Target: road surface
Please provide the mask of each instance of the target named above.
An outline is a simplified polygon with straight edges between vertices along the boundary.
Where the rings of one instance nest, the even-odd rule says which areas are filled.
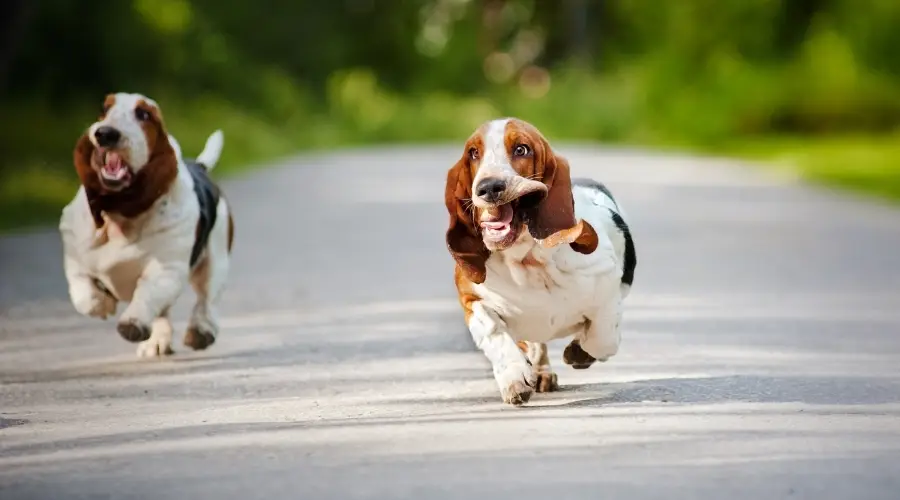
[[[379,148],[306,156],[223,182],[237,218],[233,273],[221,306],[223,331],[211,351],[193,354],[182,347],[173,358],[153,363],[135,359],[133,346],[120,339],[112,322],[77,318],[66,299],[58,236],[51,230],[0,238],[0,429],[0,499],[21,499],[526,499],[900,499],[900,210],[809,187],[732,163],[572,145],[559,149],[571,159],[574,174],[605,180],[629,212],[639,258],[633,294],[628,297],[620,355],[579,373],[560,363],[562,344],[553,343],[551,354],[563,391],[534,397],[524,409],[503,406],[486,360],[474,349],[456,302],[443,235],[447,218],[442,203],[444,175],[460,153],[458,147]],[[190,291],[175,308],[176,331],[185,329]]]

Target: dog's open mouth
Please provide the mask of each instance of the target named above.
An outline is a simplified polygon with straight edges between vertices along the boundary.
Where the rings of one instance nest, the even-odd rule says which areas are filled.
[[[483,238],[486,240],[498,243],[503,242],[510,234],[513,230],[513,222],[515,215],[514,202],[483,210],[480,221]]]
[[[543,198],[544,192],[532,192],[524,195],[508,203],[482,209],[479,221],[483,240],[497,248],[504,248],[513,244],[518,238],[524,222],[521,211],[533,206]]]
[[[520,187],[512,200],[502,204],[485,207],[480,209],[479,224],[483,241],[491,250],[504,249],[515,243],[527,221],[525,216],[528,211],[536,207],[544,198],[547,192],[542,184],[535,182],[528,186]]]
[[[107,187],[114,188],[123,186],[130,180],[131,172],[130,168],[118,152],[107,150],[97,150],[97,162],[99,166],[99,175],[102,183]]]

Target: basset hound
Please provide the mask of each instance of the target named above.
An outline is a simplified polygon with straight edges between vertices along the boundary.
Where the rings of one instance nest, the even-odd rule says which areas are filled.
[[[81,184],[74,198],[63,210],[59,226],[63,243],[65,272],[71,302],[79,314],[102,319],[115,315],[119,301],[128,303],[118,320],[117,330],[124,339],[138,343],[138,357],[156,357],[172,354],[172,328],[169,318],[169,310],[190,281],[197,297],[183,342],[195,351],[205,349],[215,341],[218,330],[214,307],[225,285],[228,274],[234,227],[229,205],[208,173],[218,162],[223,144],[222,131],[216,131],[209,137],[201,154],[195,160],[183,159],[179,143],[167,132],[159,106],[150,98],[138,94],[119,93],[106,96],[99,120],[92,124],[78,140],[74,150],[74,162]]]
[[[510,118],[490,121],[478,128],[466,143],[461,159],[448,172],[444,201],[450,216],[445,240],[455,263],[455,282],[464,317],[476,345],[489,360],[504,403],[524,405],[534,393],[557,390],[557,375],[551,370],[546,342],[573,335],[562,356],[565,363],[577,369],[589,368],[596,360],[605,361],[618,352],[623,300],[630,291],[636,267],[635,246],[621,206],[604,185],[590,179],[571,179],[568,161],[554,152],[539,130],[525,121]]]

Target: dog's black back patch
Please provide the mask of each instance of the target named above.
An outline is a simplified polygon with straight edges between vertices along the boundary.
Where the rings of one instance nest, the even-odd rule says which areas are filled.
[[[195,241],[191,252],[190,261],[191,269],[195,266],[207,245],[210,234],[215,224],[220,193],[219,189],[209,176],[205,165],[194,160],[184,159],[185,163],[193,179],[194,185],[194,191],[198,200],[200,212],[195,235]]]
[[[617,210],[610,209],[610,214],[613,221],[617,228],[623,235],[625,242],[623,269],[621,282],[630,286],[633,284],[637,258],[636,257],[636,251],[632,235],[628,226],[621,215],[617,211],[619,208],[615,198],[609,189],[601,182],[588,178],[572,178],[572,185],[600,191],[612,201]]]
[[[623,267],[623,272],[621,282],[630,286],[633,284],[636,263],[636,251],[633,239],[628,226],[620,214],[614,211],[610,210],[612,219],[616,226],[623,235],[625,240],[624,258]]]

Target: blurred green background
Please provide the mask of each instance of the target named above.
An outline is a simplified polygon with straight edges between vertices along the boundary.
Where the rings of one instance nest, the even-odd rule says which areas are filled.
[[[160,102],[167,123],[188,154],[196,154],[211,130],[225,130],[226,146],[218,175],[302,150],[371,143],[462,141],[479,122],[505,114],[532,121],[553,140],[583,140],[724,154],[768,160],[813,179],[896,199],[900,192],[900,0],[228,0],[7,0],[0,9],[0,149],[0,229],[55,221],[77,185],[70,154],[78,134],[97,116],[104,94],[115,91],[145,92]]]

